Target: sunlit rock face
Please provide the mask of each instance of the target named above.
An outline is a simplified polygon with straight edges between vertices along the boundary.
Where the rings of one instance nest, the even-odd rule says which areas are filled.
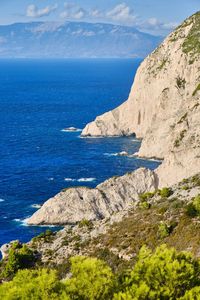
[[[184,178],[197,173],[200,168],[200,57],[200,41],[199,37],[200,27],[200,14],[199,12],[188,19],[171,34],[166,39],[154,52],[145,59],[139,68],[134,81],[128,100],[116,109],[96,118],[96,120],[87,125],[81,134],[84,136],[119,136],[135,134],[139,138],[143,139],[139,154],[141,156],[163,158],[164,160],[162,164],[156,171],[159,178],[159,185],[161,186],[174,184]]]

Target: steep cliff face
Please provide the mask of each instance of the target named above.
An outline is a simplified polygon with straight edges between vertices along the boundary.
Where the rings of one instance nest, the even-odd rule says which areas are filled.
[[[187,20],[180,26],[150,55],[146,58],[139,68],[132,88],[128,100],[116,109],[96,118],[95,121],[87,125],[82,134],[84,136],[106,136],[127,135],[136,134],[136,136],[143,139],[139,154],[140,156],[164,158],[164,162],[157,170],[160,186],[173,184],[185,177],[188,177],[198,172],[200,165],[200,54],[200,11]]]

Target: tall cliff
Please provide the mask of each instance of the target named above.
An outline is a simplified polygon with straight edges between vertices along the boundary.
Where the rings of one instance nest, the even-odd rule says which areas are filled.
[[[139,156],[164,158],[163,164],[156,171],[158,175],[160,185],[170,185],[177,182],[185,177],[188,177],[198,172],[200,168],[200,61],[200,11],[189,18],[171,34],[167,38],[154,52],[145,59],[139,68],[134,81],[128,100],[116,109],[96,118],[96,120],[86,126],[82,133],[83,136],[118,136],[136,134],[137,138],[142,138],[142,144],[139,152]]]

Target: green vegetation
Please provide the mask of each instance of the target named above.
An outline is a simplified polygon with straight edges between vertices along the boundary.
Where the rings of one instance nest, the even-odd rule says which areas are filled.
[[[151,204],[146,201],[142,201],[139,203],[139,207],[142,209],[149,209],[151,206]]]
[[[110,268],[102,261],[95,258],[77,257],[71,258],[71,269],[72,277],[65,282],[66,289],[66,293],[69,297],[69,299],[86,299],[90,300],[97,299],[109,299],[110,297],[114,281],[113,278],[113,274]]]
[[[162,198],[166,198],[170,197],[173,193],[173,192],[171,188],[164,187],[163,189],[159,190],[159,194]]]
[[[13,243],[9,251],[9,253],[8,258],[4,260],[1,266],[1,271],[0,278],[12,278],[18,270],[26,268],[29,268],[33,267],[35,260],[35,256],[32,250],[27,247],[27,245],[23,244],[23,245],[18,242],[14,242],[16,243]]]
[[[162,222],[161,222],[158,229],[158,233],[160,238],[163,239],[167,237],[168,236],[169,236],[171,230],[170,229],[170,225],[169,227],[166,223]]]
[[[179,75],[176,79],[176,84],[179,89],[185,89],[186,81],[185,79],[180,77]]]
[[[51,270],[42,269],[40,270],[20,270],[11,282],[5,283],[0,286],[0,299],[9,300],[47,300],[68,299],[66,298],[61,298],[64,289],[62,283],[58,280],[58,276],[55,270]]]
[[[178,252],[173,248],[169,248],[165,245],[161,245],[154,252],[145,246],[141,248],[134,267],[128,268],[122,273],[114,273],[106,263],[96,258],[89,258],[81,256],[71,258],[70,276],[61,281],[58,276],[58,272],[54,270],[41,269],[37,270],[23,270],[19,271],[12,281],[4,283],[0,285],[0,299],[9,300],[92,300],[140,300],[144,299],[153,300],[161,299],[170,300],[176,300],[199,299],[200,295],[200,262],[187,252]]]
[[[170,224],[163,222],[160,223],[158,229],[158,235],[160,239],[163,239],[167,237],[172,233],[174,229],[177,225],[177,222],[175,221],[171,222]]]
[[[142,201],[147,201],[149,199],[153,198],[155,196],[156,192],[147,192],[139,195],[139,199]]]
[[[186,208],[186,212],[188,216],[193,217],[200,216],[200,195],[197,195],[193,200],[192,202],[188,204]]]
[[[147,248],[143,246],[139,254],[138,259],[132,271],[127,275],[119,292],[114,297],[115,300],[132,299],[146,299],[150,300],[163,299],[180,299],[185,296],[186,292],[192,289],[200,284],[199,274],[200,270],[199,262],[192,258],[191,254],[185,253],[178,253],[173,249],[169,249],[164,245],[156,249],[155,254]],[[199,290],[195,290],[198,294],[199,297]],[[194,294],[194,290],[189,292]]]
[[[195,96],[197,93],[198,92],[200,91],[200,82],[194,91],[192,95],[193,96]]]
[[[89,229],[92,229],[93,228],[93,224],[91,220],[83,219],[79,222],[79,227],[81,228],[85,227]]]
[[[55,234],[54,232],[48,229],[46,231],[40,234],[32,239],[33,243],[36,243],[41,241],[41,240],[45,242],[50,243],[52,242]]]
[[[186,130],[182,130],[180,133],[180,136],[176,139],[174,143],[174,147],[179,147],[183,139],[184,138],[187,131]]]
[[[159,67],[158,68],[159,71],[161,71],[165,66],[168,61],[168,59],[163,59]]]
[[[184,53],[189,54],[192,56],[199,55],[200,53],[200,12],[197,13],[191,17],[193,24],[193,25],[189,33],[184,42],[182,47]]]

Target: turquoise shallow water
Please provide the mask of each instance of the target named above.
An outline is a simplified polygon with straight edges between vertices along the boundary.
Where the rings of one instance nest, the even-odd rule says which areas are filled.
[[[24,226],[23,220],[32,214],[36,209],[33,204],[40,204],[66,187],[81,185],[94,186],[108,178],[114,175],[121,175],[128,171],[136,169],[142,165],[154,169],[159,163],[149,161],[112,155],[122,151],[133,153],[139,149],[140,143],[132,138],[99,138],[83,139],[79,137],[80,132],[63,132],[63,128],[74,126],[81,129],[98,115],[115,107],[123,102],[127,98],[136,71],[140,62],[139,60],[114,60],[48,60],[44,61],[38,60],[8,60],[0,61],[0,139],[1,143],[0,152],[0,244],[16,239],[27,241],[45,228]]]

